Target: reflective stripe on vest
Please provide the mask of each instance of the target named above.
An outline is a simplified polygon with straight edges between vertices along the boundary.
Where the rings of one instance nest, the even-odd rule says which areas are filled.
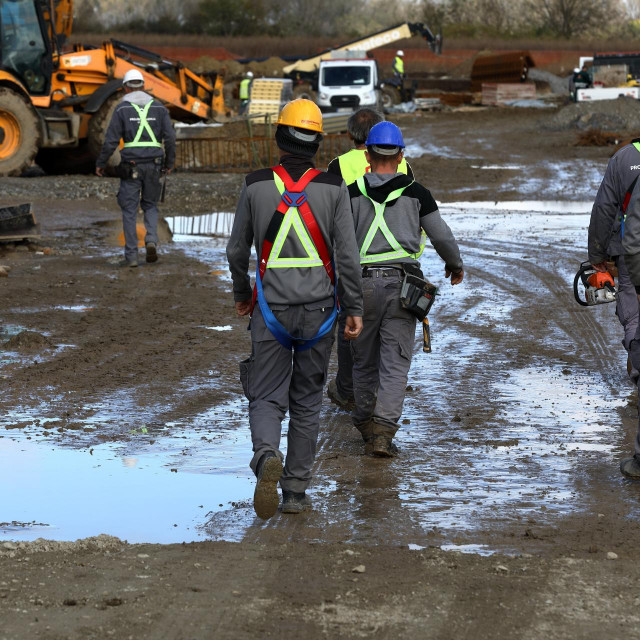
[[[307,201],[306,186],[322,172],[315,169],[308,170],[298,182],[294,182],[282,166],[273,167],[275,182],[281,194],[281,199],[267,230],[262,246],[261,255],[258,265],[251,309],[252,314],[257,301],[266,325],[279,343],[288,350],[302,351],[311,348],[323,337],[332,331],[339,309],[334,265],[316,220]],[[264,295],[262,281],[271,260],[271,255],[279,240],[285,221],[289,217],[288,229],[293,226],[302,242],[302,235],[295,219],[289,216],[294,209],[300,226],[303,230],[307,240],[302,243],[312,260],[307,241],[320,261],[320,265],[324,267],[334,289],[334,306],[331,313],[325,320],[313,337],[309,339],[291,336],[285,327],[280,323],[271,310]],[[309,264],[295,265],[290,262],[281,266],[310,266]],[[278,252],[282,247],[283,239],[280,243]],[[284,235],[285,240],[288,231]]]
[[[133,141],[124,143],[124,148],[147,147],[162,147],[162,143],[158,142],[156,137],[147,119],[148,112],[153,102],[153,100],[146,104],[142,110],[138,105],[131,103],[130,104],[136,111],[138,113],[140,120],[139,128]],[[141,137],[145,130],[150,139],[149,141],[141,141]]]
[[[309,234],[302,221],[297,207],[291,206],[287,210],[273,245],[266,267],[269,268],[312,267],[323,267],[324,265]],[[308,257],[289,258],[280,257],[280,253],[292,227],[296,234]],[[278,175],[274,173],[274,180],[281,197],[285,192],[285,185]]]
[[[338,161],[342,177],[346,184],[348,186],[355,182],[358,178],[370,172],[370,166],[366,160],[364,149],[353,149],[348,152],[338,157]],[[408,173],[408,165],[404,157],[398,167],[398,172],[407,175]]]
[[[370,198],[366,191],[366,186],[364,177],[360,177],[356,182],[361,194],[367,198],[373,205],[375,212],[375,219],[371,225],[360,250],[360,263],[365,264],[409,257],[416,260],[422,255],[426,242],[426,235],[422,232],[420,248],[419,252],[413,254],[406,251],[392,234],[384,218],[384,214],[387,203],[400,197],[404,191],[409,185],[400,188],[393,191],[388,195],[383,203],[379,203]],[[393,250],[380,254],[366,254],[371,245],[378,230],[382,232],[386,240]]]
[[[249,86],[252,79],[246,78],[241,81],[239,89],[239,100],[245,100],[249,98]]]

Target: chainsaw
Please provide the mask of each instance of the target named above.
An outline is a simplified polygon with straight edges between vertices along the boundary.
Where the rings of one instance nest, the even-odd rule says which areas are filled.
[[[582,263],[575,277],[573,288],[575,300],[582,306],[591,306],[616,301],[616,296],[615,281],[609,272],[600,272],[594,269],[592,265],[588,261]],[[584,299],[581,298],[578,287],[581,282],[584,288]]]

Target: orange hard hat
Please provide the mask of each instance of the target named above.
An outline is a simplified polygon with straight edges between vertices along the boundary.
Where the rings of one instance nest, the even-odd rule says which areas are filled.
[[[279,116],[277,123],[279,125],[286,125],[322,133],[322,114],[319,108],[315,103],[308,99],[300,98],[287,103],[283,108]]]

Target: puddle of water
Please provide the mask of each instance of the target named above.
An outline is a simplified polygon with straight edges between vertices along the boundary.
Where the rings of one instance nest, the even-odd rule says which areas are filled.
[[[0,539],[30,540],[43,536],[58,540],[67,540],[107,533],[129,541],[166,543],[197,540],[204,536],[201,526],[214,512],[232,509],[232,503],[242,501],[252,494],[254,480],[248,466],[251,455],[250,433],[245,421],[246,409],[240,401],[235,400],[189,418],[189,428],[185,431],[177,422],[150,429],[138,428],[129,442],[106,443],[80,449],[60,448],[49,441],[37,442],[23,438],[0,438],[0,485],[19,487],[19,491],[4,493],[0,515]],[[9,523],[40,523],[16,526]],[[46,428],[46,418],[41,425]]]
[[[521,165],[517,165],[471,165],[471,169],[492,170],[520,170],[523,168]]]
[[[206,236],[229,237],[232,227],[235,214],[230,212],[216,212],[212,213],[194,216],[179,216],[167,217],[166,220],[172,233],[175,235]]]
[[[234,328],[230,325],[226,325],[224,326],[218,326],[204,327],[205,329],[214,331],[221,332],[231,331]]]

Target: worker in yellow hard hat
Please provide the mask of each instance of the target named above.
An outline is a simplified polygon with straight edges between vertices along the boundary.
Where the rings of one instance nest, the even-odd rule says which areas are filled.
[[[362,287],[358,254],[348,193],[342,178],[316,170],[313,161],[322,139],[322,115],[317,105],[307,99],[298,99],[285,105],[278,119],[275,140],[280,152],[278,166],[253,172],[245,178],[237,207],[227,253],[232,278],[236,311],[241,316],[251,315],[251,356],[240,364],[240,377],[249,405],[249,419],[254,455],[250,465],[257,478],[254,496],[254,509],[259,517],[266,519],[274,515],[279,505],[278,482],[283,492],[282,512],[299,513],[310,506],[306,493],[315,456],[321,406],[338,307],[336,271],[339,267],[341,283],[340,303],[346,315],[345,339],[356,339],[362,329]],[[290,418],[286,461],[280,450],[281,424],[287,410]],[[253,290],[248,270],[253,244],[259,257]]]

